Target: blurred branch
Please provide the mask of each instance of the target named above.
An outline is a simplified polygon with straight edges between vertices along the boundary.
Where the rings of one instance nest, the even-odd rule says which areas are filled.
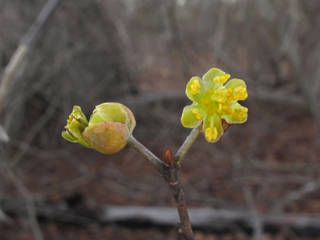
[[[283,53],[288,59],[295,73],[298,85],[307,101],[309,110],[319,126],[320,126],[320,109],[318,105],[318,99],[312,87],[312,83],[304,81],[309,77],[305,71],[303,66],[301,66],[301,55],[300,57],[298,46],[296,41],[294,41],[294,30],[296,29],[295,25],[299,22],[299,13],[298,13],[296,0],[290,1],[290,5],[291,24],[293,30],[289,31],[289,33],[280,28],[280,24],[275,23],[275,18],[273,13],[276,12],[273,7],[270,1],[258,0],[257,2],[261,15],[267,22],[275,27],[279,39],[283,44],[284,42],[286,47],[281,49]],[[272,11],[267,10],[272,8]]]
[[[2,221],[10,224],[12,221],[12,219],[7,216],[2,210],[1,208],[0,211],[0,223]]]
[[[248,186],[246,186],[245,188],[244,186],[243,193],[244,197],[246,200],[250,210],[252,217],[252,226],[254,233],[254,240],[260,240],[262,236],[263,232],[263,225],[259,215],[257,212],[255,205],[254,200],[252,193],[252,189]]]
[[[288,194],[282,199],[281,199],[275,207],[282,210],[284,206],[290,206],[296,202],[300,201],[301,200],[309,194],[318,191],[320,188],[320,178],[317,179],[306,183],[301,187],[298,189],[294,191],[292,191]]]
[[[221,3],[221,9],[219,12],[218,25],[216,31],[215,29],[214,38],[214,51],[215,55],[220,56],[222,53],[222,46],[224,35],[225,29],[227,22],[227,16],[228,8],[229,4],[225,3],[222,0]]]
[[[185,79],[184,81],[186,81],[191,77],[190,74],[189,67],[187,61],[187,56],[186,52],[183,48],[183,42],[180,35],[181,35],[178,24],[177,23],[177,15],[176,17],[177,4],[176,0],[168,0],[167,3],[167,16],[173,44],[173,48],[177,50],[181,60],[181,68],[183,75]]]
[[[22,39],[17,49],[14,53],[7,66],[4,71],[4,73],[0,87],[0,111],[2,110],[7,94],[9,91],[13,80],[18,72],[21,68],[25,61],[26,57],[30,51],[30,50],[39,38],[43,27],[49,18],[49,17],[57,5],[61,0],[49,0],[46,4],[42,9],[36,20],[32,25],[29,30],[26,34]]]
[[[44,239],[38,222],[37,219],[37,215],[36,208],[32,194],[29,191],[22,182],[13,172],[7,165],[5,161],[7,161],[5,159],[1,159],[1,164],[3,168],[3,171],[7,172],[7,173],[25,200],[26,210],[28,214],[30,225],[31,228],[33,233],[36,240],[42,240]]]
[[[0,141],[7,142],[9,142],[10,139],[4,128],[0,125]]]
[[[126,206],[106,206],[105,208],[93,210],[83,207],[79,210],[68,208],[65,203],[36,203],[37,214],[43,218],[52,220],[67,224],[79,224],[84,225],[94,222],[104,224],[120,223],[130,225],[130,227],[144,227],[146,222],[156,227],[171,226],[175,226],[178,220],[178,216],[174,208],[166,207],[148,207]],[[223,231],[231,231],[235,225],[246,232],[252,232],[252,212],[242,211],[206,208],[190,208],[189,210],[192,226],[199,229],[203,229],[220,232]],[[266,232],[276,231],[282,226],[286,226],[296,233],[307,236],[311,234],[313,237],[320,236],[320,222],[319,218],[311,217],[307,215],[289,214],[284,214],[280,215],[259,215],[262,226],[266,229]],[[16,200],[9,200],[1,202],[4,212],[18,215],[22,215],[25,210],[25,206]],[[131,223],[135,222],[134,226]]]
[[[319,42],[316,50],[315,53],[315,61],[317,64],[316,63],[317,68],[315,72],[314,79],[314,91],[316,95],[319,93],[320,89],[320,44]]]
[[[18,163],[24,154],[27,150],[31,143],[39,132],[40,132],[47,122],[51,119],[57,108],[60,101],[60,99],[59,98],[55,98],[51,101],[50,105],[44,114],[33,124],[23,142],[23,145],[21,145],[20,151],[15,155],[14,160],[11,166],[12,166]]]
[[[290,0],[290,5],[289,9],[291,21],[289,26],[286,32],[283,36],[282,42],[280,47],[280,51],[285,53],[286,52],[287,52],[294,38],[294,35],[297,29],[298,25],[299,21],[300,22],[298,9],[296,0]]]
[[[77,12],[77,14],[81,15],[81,21],[86,29],[98,40],[106,54],[113,57],[113,67],[118,68],[120,65],[122,69],[118,69],[123,75],[119,76],[118,83],[119,81],[130,90],[128,91],[133,95],[137,94],[139,90],[138,84],[135,84],[135,77],[133,76],[134,72],[132,68],[128,62],[125,56],[124,45],[125,47],[127,42],[123,38],[123,30],[116,19],[111,17],[113,16],[105,13],[108,11],[102,11],[103,7],[100,2],[96,1],[90,1],[94,5],[98,11],[99,15],[99,23],[104,31],[100,31],[100,28],[97,27],[97,22],[92,17],[87,15],[78,5],[71,1],[67,1],[69,12],[75,16]]]

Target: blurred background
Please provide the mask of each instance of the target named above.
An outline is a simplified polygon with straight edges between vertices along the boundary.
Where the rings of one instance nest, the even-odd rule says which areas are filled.
[[[128,146],[116,155],[107,156],[68,142],[60,136],[73,105],[79,105],[88,117],[96,105],[105,102],[121,102],[132,110],[138,122],[133,135],[158,156],[162,157],[164,148],[176,152],[191,130],[182,127],[180,120],[183,107],[191,103],[184,93],[186,84],[192,76],[201,76],[214,66],[238,78],[245,80],[248,86],[249,98],[241,104],[249,108],[249,119],[245,124],[232,126],[218,143],[210,144],[200,135],[188,153],[180,172],[180,177],[188,205],[196,209],[206,207],[231,213],[246,213],[249,219],[233,219],[226,213],[219,222],[212,222],[210,226],[195,228],[195,240],[238,239],[320,239],[320,205],[319,131],[320,119],[319,97],[320,85],[320,0],[73,0],[0,0],[0,122],[1,126],[0,161],[0,240],[109,239],[180,239],[175,222],[169,226],[112,222],[102,222],[94,215],[108,206],[139,207],[176,207],[165,182],[155,169],[141,156]],[[265,221],[269,216],[279,216],[277,220]]]

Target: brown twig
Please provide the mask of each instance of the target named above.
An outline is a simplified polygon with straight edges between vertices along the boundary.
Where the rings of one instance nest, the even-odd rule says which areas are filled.
[[[185,240],[194,240],[194,237],[192,227],[190,221],[187,207],[184,195],[184,192],[178,178],[178,171],[180,167],[175,167],[172,163],[172,165],[167,166],[167,170],[165,174],[166,175],[163,175],[169,186],[171,192],[174,198],[179,215],[180,221],[180,223],[178,223],[179,229],[179,233],[184,236]]]
[[[184,192],[178,178],[178,171],[181,166],[176,166],[174,157],[169,150],[165,149],[164,158],[165,163],[157,157],[149,150],[139,142],[132,136],[128,139],[128,144],[134,148],[148,160],[158,171],[164,178],[168,184],[171,192],[174,198],[178,212],[180,220],[179,227],[179,233],[187,240],[194,240],[193,232],[192,229],[184,196]],[[181,147],[179,151],[181,152],[182,159],[199,133],[199,130],[193,130],[190,134],[183,145],[189,146],[184,148]]]

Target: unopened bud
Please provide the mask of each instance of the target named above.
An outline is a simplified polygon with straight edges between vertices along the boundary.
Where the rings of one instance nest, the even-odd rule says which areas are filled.
[[[172,154],[169,150],[165,148],[164,151],[164,159],[167,166],[169,166],[173,164],[174,162],[174,158]]]
[[[88,122],[80,107],[75,106],[72,113],[67,121],[67,126],[65,127],[67,131],[62,133],[62,136],[66,139],[72,142],[77,142],[87,147],[92,148],[102,153],[110,155],[116,153],[126,146],[128,138],[130,137],[136,124],[134,116],[129,108],[119,103],[104,103],[97,106],[96,107]]]

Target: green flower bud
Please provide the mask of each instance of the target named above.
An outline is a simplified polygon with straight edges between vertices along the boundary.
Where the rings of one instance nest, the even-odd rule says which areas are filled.
[[[123,105],[119,103],[105,103],[98,105],[93,112],[93,113],[90,118],[89,125],[90,126],[94,124],[107,121],[108,122],[117,122],[125,124],[127,126],[131,133],[136,125],[136,122],[133,114],[130,109]]]
[[[88,122],[85,116],[82,112],[80,106],[75,106],[67,122],[66,131],[61,134],[67,141],[79,143],[85,147],[92,148],[102,153],[110,155],[116,153],[126,146],[128,138],[130,137],[136,124],[134,116],[130,109],[123,105],[118,103],[104,103],[97,106],[96,107]]]
[[[128,138],[130,137],[134,128],[136,124],[134,116],[130,109],[123,105],[118,103],[104,103],[97,106],[96,107],[91,116],[88,126],[83,133],[83,136],[86,142],[94,149],[102,153],[110,155],[118,152],[126,146]]]
[[[91,148],[86,142],[83,137],[82,134],[85,129],[88,125],[88,122],[85,115],[84,115],[79,106],[74,106],[73,109],[72,113],[70,115],[68,121],[67,119],[67,124],[65,127],[66,131],[62,132],[62,136],[67,140],[71,142],[76,142],[86,147]]]

